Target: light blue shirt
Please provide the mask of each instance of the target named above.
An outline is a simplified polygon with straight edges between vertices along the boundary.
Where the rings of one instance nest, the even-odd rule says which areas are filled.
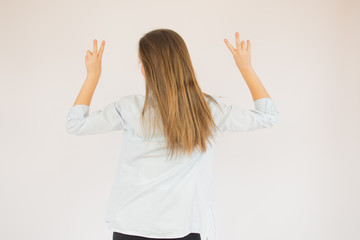
[[[76,105],[71,107],[66,118],[66,130],[69,134],[76,135],[102,134],[112,131],[123,130],[123,136],[118,167],[116,173],[115,180],[109,200],[107,211],[105,219],[110,230],[126,234],[155,238],[180,238],[192,232],[200,233],[202,240],[216,240],[216,221],[215,200],[213,178],[213,159],[215,147],[214,140],[212,140],[205,153],[195,152],[190,156],[186,155],[176,159],[167,159],[166,143],[163,135],[157,134],[149,141],[145,140],[142,131],[140,119],[145,97],[139,94],[134,94],[123,97],[107,105],[104,109],[91,112],[89,105]],[[279,111],[271,98],[262,98],[254,101],[255,109],[246,109],[238,105],[223,103],[220,97],[213,96],[220,105],[221,109],[207,98],[215,123],[221,132],[227,131],[238,132],[251,131],[259,129],[272,127],[279,120]]]

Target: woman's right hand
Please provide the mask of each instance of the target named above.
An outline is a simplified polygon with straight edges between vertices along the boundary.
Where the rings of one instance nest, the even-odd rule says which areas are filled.
[[[233,47],[227,39],[224,39],[224,41],[227,46],[233,55],[235,61],[237,66],[239,69],[241,71],[248,68],[252,68],[251,61],[251,47],[250,40],[247,40],[247,46],[245,46],[245,42],[243,41],[240,42],[239,33],[240,32],[235,32],[236,48],[236,49]]]

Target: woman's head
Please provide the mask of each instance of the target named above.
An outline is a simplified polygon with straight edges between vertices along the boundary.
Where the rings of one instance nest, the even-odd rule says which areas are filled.
[[[139,41],[139,50],[138,55],[141,62],[142,74],[144,75],[146,88],[144,107],[142,113],[142,121],[144,118],[146,109],[148,109],[153,102],[157,107],[154,109],[157,113],[153,115],[158,119],[153,119],[157,125],[161,121],[160,126],[167,141],[167,145],[172,155],[175,153],[186,152],[190,155],[197,148],[203,153],[206,149],[206,142],[210,142],[209,137],[213,138],[216,126],[212,117],[211,111],[206,101],[205,97],[209,97],[212,101],[217,102],[209,95],[202,92],[196,78],[189,53],[185,43],[181,36],[174,31],[169,29],[156,29],[145,34]]]

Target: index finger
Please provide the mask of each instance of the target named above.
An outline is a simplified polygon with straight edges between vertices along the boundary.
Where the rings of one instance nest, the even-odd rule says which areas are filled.
[[[229,42],[227,39],[224,39],[224,41],[227,46],[233,55],[235,53],[235,49],[234,48]]]

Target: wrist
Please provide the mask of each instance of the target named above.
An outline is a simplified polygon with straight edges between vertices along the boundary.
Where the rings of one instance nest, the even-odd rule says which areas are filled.
[[[87,75],[86,79],[88,79],[92,81],[98,81],[100,77],[100,73],[90,72],[88,72]]]
[[[238,69],[241,71],[239,72],[244,73],[254,71],[253,67],[251,66],[253,65],[246,65],[248,66],[244,66]]]

